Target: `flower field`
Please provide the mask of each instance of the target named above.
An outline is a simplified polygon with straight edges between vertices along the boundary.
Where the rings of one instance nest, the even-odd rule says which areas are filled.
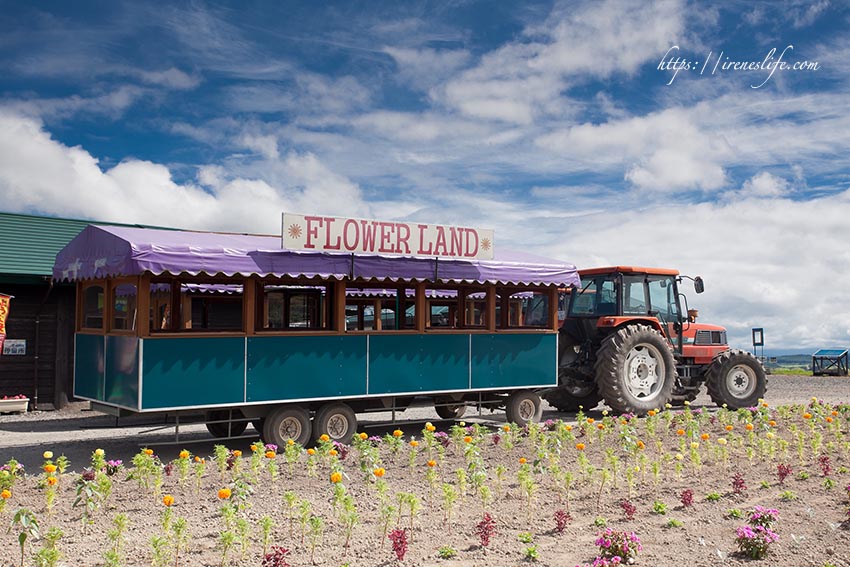
[[[551,421],[522,429],[509,424],[497,428],[459,422],[442,430],[428,423],[418,431],[393,430],[380,437],[359,433],[345,446],[323,438],[314,447],[262,445],[258,440],[246,452],[220,445],[210,454],[196,455],[185,449],[170,461],[145,448],[127,462],[114,461],[103,450],[93,450],[89,463],[70,465],[59,446],[37,448],[43,455],[40,470],[24,470],[12,459],[0,469],[0,521],[11,529],[0,532],[0,565],[138,565],[391,566],[607,565],[744,564],[755,560],[766,565],[850,566],[850,406],[812,401],[808,404],[742,409],[660,408],[643,417],[580,413],[571,422]]]

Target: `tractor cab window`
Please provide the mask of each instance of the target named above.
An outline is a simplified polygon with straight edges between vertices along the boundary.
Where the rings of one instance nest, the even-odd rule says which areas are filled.
[[[647,285],[650,301],[650,308],[653,314],[657,314],[658,319],[664,323],[674,323],[679,321],[679,313],[678,298],[676,292],[676,288],[672,277],[657,277],[649,276],[647,279]]]
[[[645,276],[623,276],[623,293],[624,297],[623,306],[623,313],[631,315],[646,316],[647,314],[646,280]]]
[[[578,317],[589,316],[595,317],[617,314],[617,301],[616,284],[612,276],[596,276],[581,279],[581,287],[571,294],[572,298],[569,312],[570,316]]]

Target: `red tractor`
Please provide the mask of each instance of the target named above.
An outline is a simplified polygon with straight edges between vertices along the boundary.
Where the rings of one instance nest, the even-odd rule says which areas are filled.
[[[766,376],[762,364],[748,352],[729,349],[725,328],[696,322],[697,310],[688,310],[686,297],[679,293],[678,286],[685,278],[693,280],[696,293],[703,293],[703,279],[679,275],[676,270],[618,266],[581,270],[581,287],[570,290],[566,316],[559,334],[559,386],[543,394],[544,398],[560,411],[575,411],[580,406],[590,410],[603,400],[617,412],[642,414],[670,403],[677,405],[695,399],[704,382],[714,403],[734,409],[756,405],[766,391]]]

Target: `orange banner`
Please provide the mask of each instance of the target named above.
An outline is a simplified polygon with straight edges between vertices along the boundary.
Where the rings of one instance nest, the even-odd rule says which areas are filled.
[[[0,294],[0,352],[1,354],[6,335],[5,323],[9,312],[11,296]]]

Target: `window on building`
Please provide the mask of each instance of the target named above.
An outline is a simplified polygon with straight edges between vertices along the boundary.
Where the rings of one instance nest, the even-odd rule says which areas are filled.
[[[112,290],[113,296],[112,325],[112,329],[117,330],[136,330],[137,308],[137,302],[138,290],[135,284],[126,283],[114,286]]]

